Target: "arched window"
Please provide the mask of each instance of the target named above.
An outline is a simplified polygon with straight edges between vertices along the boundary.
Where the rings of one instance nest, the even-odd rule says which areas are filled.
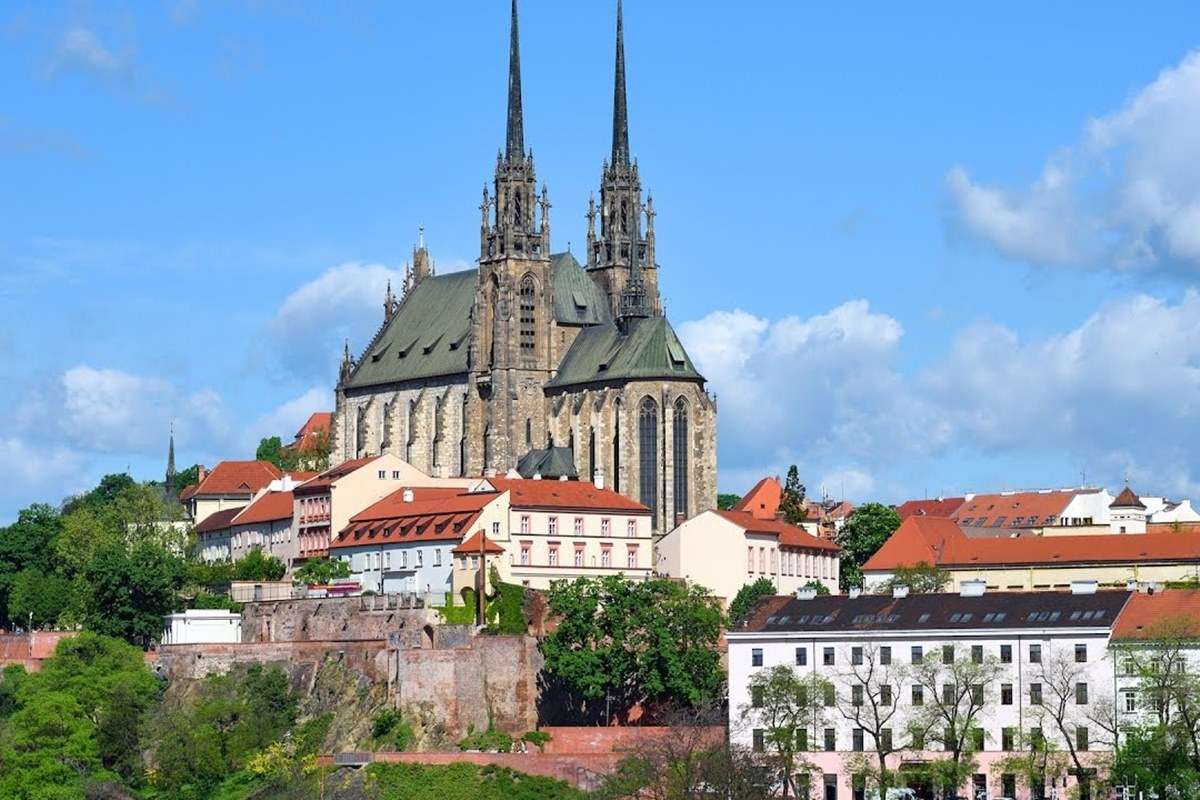
[[[525,423],[525,443],[527,447],[532,447],[532,422],[531,418],[526,418]]]
[[[491,436],[490,425],[485,427],[483,438],[483,470],[485,471],[490,468],[491,456]]]
[[[432,448],[432,466],[436,468],[441,466],[440,455],[440,451],[444,434],[444,402],[440,398],[435,405],[434,434]]]
[[[532,275],[526,275],[522,280],[520,285],[519,322],[519,337],[520,349],[523,354],[531,355],[535,352],[536,338],[535,332],[536,326],[535,299],[536,285]]]
[[[407,434],[405,452],[405,460],[411,464],[413,460],[413,451],[417,436],[417,400],[411,400],[408,407],[407,428]]]
[[[620,451],[621,443],[620,439],[621,429],[621,403],[618,398],[614,403],[613,420],[612,461],[612,474],[611,478],[612,488],[615,492],[620,492],[620,466],[621,460]]]
[[[595,428],[591,427],[589,435],[588,454],[588,461],[589,481],[595,484],[596,476],[596,435]]]
[[[688,511],[688,457],[689,453],[688,438],[688,404],[681,395],[674,404],[673,435],[673,478],[674,514],[687,516]]]
[[[468,405],[469,399],[468,395],[463,394],[460,422],[459,459],[459,476],[467,476],[467,455]]]
[[[648,396],[642,400],[639,411],[639,493],[642,504],[650,508],[653,513],[653,518],[657,524],[658,495],[657,490],[658,409],[654,400]]]

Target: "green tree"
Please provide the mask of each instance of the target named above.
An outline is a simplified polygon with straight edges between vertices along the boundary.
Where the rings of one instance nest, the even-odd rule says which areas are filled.
[[[22,704],[5,725],[3,742],[0,746],[0,796],[14,800],[77,800],[84,796],[84,785],[91,779],[109,777],[103,770],[93,724],[75,698],[64,692],[41,692],[36,697]]]
[[[157,640],[161,633],[163,616],[175,610],[178,604],[177,591],[182,582],[183,569],[180,560],[158,545],[143,541],[129,550],[117,545],[108,544],[97,552],[84,570],[84,576],[90,591],[85,613],[85,624],[88,629],[144,647]]]
[[[769,578],[761,577],[752,583],[746,584],[741,587],[729,605],[728,614],[730,627],[735,627],[744,620],[759,602],[763,599],[777,594],[775,586]]]
[[[717,496],[717,508],[721,510],[731,510],[740,502],[741,496],[729,493],[719,493]]]
[[[926,562],[922,561],[913,565],[899,567],[893,572],[893,577],[880,586],[880,593],[890,593],[896,588],[906,588],[912,594],[936,593],[943,591],[951,579],[950,573]]]
[[[256,460],[262,461],[266,461],[273,464],[278,468],[283,469],[283,446],[279,436],[272,436],[261,439],[255,454]]]
[[[847,520],[838,535],[838,544],[842,548],[840,567],[840,584],[843,589],[862,585],[862,565],[881,547],[900,525],[901,519],[895,510],[879,503],[867,503],[855,510]]]
[[[16,521],[5,528],[0,528],[0,624],[9,622],[8,615],[10,589],[18,574],[27,569],[38,570],[44,574],[54,571],[54,543],[62,531],[62,519],[54,509],[45,504],[34,504],[20,511]]]
[[[560,620],[556,629],[542,641],[546,673],[561,683],[583,714],[598,718],[607,712],[623,713],[642,702],[695,707],[718,696],[724,680],[718,648],[723,616],[716,600],[703,588],[661,578],[635,583],[617,575],[595,579],[554,582],[547,594],[549,612]]]
[[[175,483],[176,491],[180,492],[188,486],[198,484],[199,480],[199,465],[195,464],[177,473]]]
[[[35,568],[28,568],[18,574],[10,587],[8,608],[10,618],[19,623],[30,624],[35,628],[52,627],[72,604],[72,582],[60,575],[44,573]]]
[[[233,570],[233,579],[246,581],[271,582],[281,580],[286,572],[286,567],[281,560],[276,557],[267,555],[260,549],[256,548],[249,551],[246,556],[234,563]]]
[[[781,497],[779,509],[785,522],[794,525],[800,525],[806,519],[805,505],[806,487],[800,482],[798,469],[797,465],[791,465],[788,469]]]
[[[115,473],[103,476],[95,488],[81,495],[70,499],[63,504],[63,513],[68,514],[82,507],[88,507],[98,509],[111,506],[121,492],[136,483],[127,473]]]
[[[824,727],[825,714],[824,699],[833,688],[829,682],[811,673],[798,672],[788,665],[778,665],[752,674],[749,683],[751,702],[739,710],[743,723],[763,730],[763,748],[770,756],[784,798],[796,795],[795,777],[798,772],[810,772],[812,768],[802,756],[815,740],[817,730]]]
[[[341,559],[311,559],[303,563],[295,572],[293,578],[297,583],[306,584],[326,584],[334,580],[348,578],[350,574],[349,563]]]

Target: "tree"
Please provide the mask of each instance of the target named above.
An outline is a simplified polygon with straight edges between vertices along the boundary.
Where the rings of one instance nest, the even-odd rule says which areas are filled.
[[[56,574],[46,574],[35,568],[28,568],[18,574],[10,587],[8,608],[10,618],[20,623],[29,624],[36,628],[45,628],[54,625],[71,604],[72,582]]]
[[[843,588],[862,585],[862,566],[899,527],[901,520],[895,510],[878,503],[868,503],[856,509],[846,521],[838,535],[838,543],[841,548],[840,584]]]
[[[129,550],[114,544],[107,545],[97,552],[84,570],[84,576],[90,591],[85,614],[85,623],[88,629],[144,647],[157,640],[161,633],[163,616],[175,610],[177,603],[177,590],[182,581],[182,565],[177,558],[155,544],[144,542]]]
[[[1030,790],[1031,797],[1036,790],[1044,792],[1047,785],[1053,785],[1067,774],[1068,760],[1049,738],[1042,736],[1033,737],[1020,733],[1013,738],[1013,750],[1002,758],[993,763],[992,770],[995,775],[1012,774],[1018,782]]]
[[[1046,654],[1031,677],[1034,683],[1040,683],[1042,695],[1040,706],[1031,704],[1029,711],[1031,719],[1037,721],[1040,730],[1057,732],[1059,741],[1066,743],[1065,753],[1069,758],[1084,797],[1091,795],[1090,787],[1094,783],[1096,768],[1080,754],[1091,751],[1091,742],[1081,742],[1076,735],[1080,728],[1088,730],[1088,722],[1092,720],[1097,697],[1091,697],[1086,679],[1089,674],[1084,663],[1080,663],[1057,649]],[[1057,744],[1033,743],[1035,749],[1039,745],[1057,750]]]
[[[255,454],[256,460],[269,462],[280,469],[284,469],[284,452],[282,443],[279,436],[272,436],[261,439]]]
[[[54,571],[54,543],[62,531],[62,519],[54,509],[45,504],[34,504],[20,511],[16,521],[5,528],[0,528],[0,625],[9,622],[8,613],[10,589],[18,574],[27,569],[36,569],[44,574]],[[18,624],[22,620],[12,620]]]
[[[249,551],[246,556],[234,563],[232,576],[234,580],[266,582],[280,581],[286,573],[286,567],[281,560],[274,556],[266,555],[259,547]]]
[[[951,573],[922,561],[910,566],[903,566],[896,568],[892,578],[882,584],[879,588],[880,593],[890,593],[897,588],[905,588],[912,594],[936,593],[943,591],[951,579]]]
[[[842,717],[863,731],[864,740],[869,737],[869,745],[876,758],[876,763],[870,771],[878,785],[880,795],[885,797],[894,780],[887,766],[887,757],[901,749],[901,738],[893,735],[893,722],[897,715],[899,691],[904,682],[904,673],[901,667],[892,661],[890,647],[884,648],[872,643],[857,647],[853,650],[850,665],[840,676],[841,680],[851,691],[838,694],[837,707]],[[866,769],[859,769],[858,774],[866,774]]]
[[[806,519],[805,500],[806,488],[800,483],[797,465],[791,465],[788,470],[781,496],[779,509],[785,522],[794,525],[800,525]]]
[[[826,681],[812,674],[800,674],[789,666],[778,665],[755,673],[749,680],[751,703],[740,709],[742,724],[753,726],[762,731],[762,746],[771,757],[777,777],[774,781],[782,787],[782,797],[798,795],[795,777],[798,772],[810,773],[812,769],[802,754],[809,749],[818,729],[822,728],[825,712],[824,699],[834,687]]]
[[[914,708],[910,723],[912,734],[923,742],[932,739],[941,741],[949,757],[931,764],[931,777],[941,786],[946,797],[950,799],[975,768],[974,753],[984,748],[984,731],[975,724],[986,703],[985,694],[1004,671],[994,655],[977,659],[952,645],[945,645],[941,652],[931,652],[910,668],[910,681],[921,687],[925,704]]]
[[[724,493],[717,494],[717,508],[721,510],[732,510],[740,501],[742,497],[736,494]]]
[[[626,713],[638,703],[651,703],[672,706],[699,706],[721,695],[724,680],[718,645],[724,619],[717,601],[701,587],[663,579],[635,582],[617,575],[600,578],[555,582],[547,593],[549,612],[559,620],[558,627],[541,642],[547,676],[560,683],[579,712],[597,718]]]
[[[303,563],[293,576],[295,582],[303,584],[327,584],[334,580],[348,578],[350,574],[349,562],[339,559],[311,559]]]
[[[735,627],[744,620],[759,602],[764,598],[776,595],[777,591],[772,581],[764,577],[760,577],[752,583],[746,584],[741,587],[730,604],[728,614],[730,626]]]

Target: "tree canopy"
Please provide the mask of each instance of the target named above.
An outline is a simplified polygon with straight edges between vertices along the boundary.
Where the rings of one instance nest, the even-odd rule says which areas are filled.
[[[762,598],[773,596],[777,593],[775,586],[771,580],[765,577],[761,577],[751,583],[746,584],[741,587],[729,605],[728,615],[730,627],[734,627],[745,619]]]
[[[867,503],[857,508],[846,521],[838,535],[838,543],[841,548],[840,584],[843,589],[862,585],[862,565],[881,547],[900,525],[900,517],[894,509],[878,503]]]
[[[782,491],[779,510],[786,522],[793,525],[799,525],[806,519],[805,505],[806,487],[800,482],[798,469],[797,465],[791,465],[788,470]]]

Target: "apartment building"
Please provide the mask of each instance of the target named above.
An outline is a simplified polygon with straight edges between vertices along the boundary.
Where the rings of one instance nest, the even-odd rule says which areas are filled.
[[[1084,764],[1092,764],[1106,747],[1103,733],[1091,719],[1091,709],[1113,702],[1114,662],[1108,640],[1132,593],[1124,591],[1097,591],[1095,582],[1077,584],[1072,592],[990,592],[978,581],[956,594],[816,596],[811,590],[764,601],[741,627],[728,633],[730,742],[758,752],[769,748],[767,713],[754,686],[755,676],[780,664],[820,683],[822,695],[799,737],[805,758],[816,767],[806,780],[814,796],[830,800],[866,797],[865,782],[851,771],[857,756],[873,761],[883,748],[889,770],[914,777],[909,784],[922,796],[934,789],[920,777],[931,762],[946,758],[955,741],[974,751],[975,770],[960,793],[969,798],[1063,798],[1078,780],[1070,770],[1039,787],[1002,767],[1006,757],[1042,736],[1063,753],[1076,753]],[[952,716],[963,722],[959,731],[943,723]]]
[[[184,488],[180,494],[180,500],[183,504],[193,525],[200,525],[213,513],[231,508],[239,508],[248,505],[255,496],[273,481],[283,478],[283,473],[271,463],[263,461],[221,461],[210,472],[200,468],[199,483]],[[303,478],[313,477],[309,474]]]

